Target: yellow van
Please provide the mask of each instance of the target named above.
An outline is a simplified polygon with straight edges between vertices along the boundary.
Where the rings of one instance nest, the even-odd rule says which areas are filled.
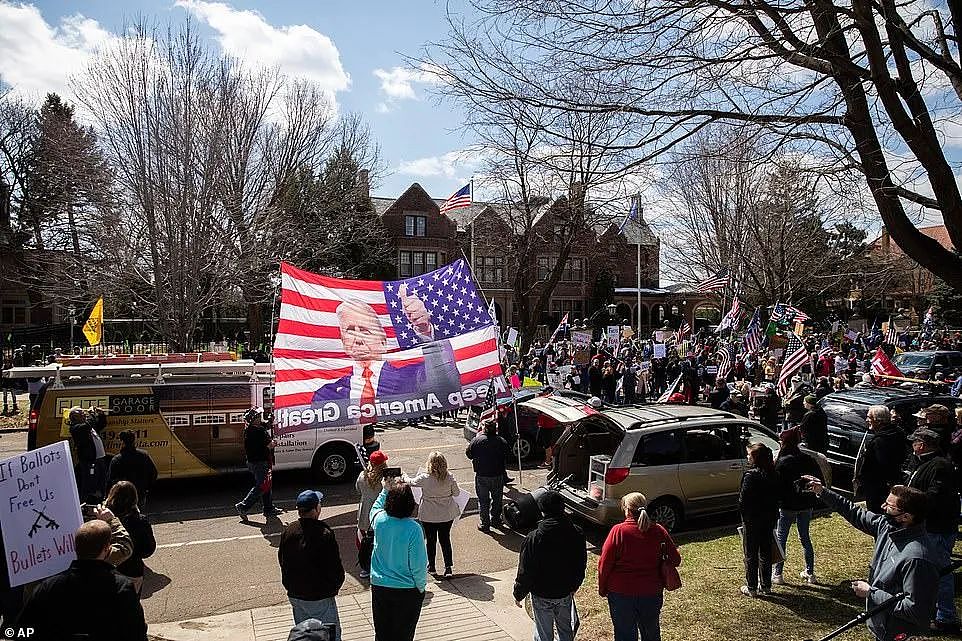
[[[106,450],[113,454],[120,450],[119,432],[130,429],[136,436],[136,446],[148,452],[157,467],[160,478],[194,477],[246,469],[243,442],[244,412],[254,406],[264,406],[266,414],[273,409],[273,375],[271,365],[245,360],[233,361],[78,365],[57,363],[42,367],[13,368],[4,372],[6,377],[46,380],[29,415],[28,450],[69,438],[66,419],[68,408],[100,406],[107,411],[107,427],[102,436]],[[319,481],[336,482],[355,478],[358,462],[355,444],[362,441],[360,425],[300,431],[278,437],[274,470],[310,468]]]

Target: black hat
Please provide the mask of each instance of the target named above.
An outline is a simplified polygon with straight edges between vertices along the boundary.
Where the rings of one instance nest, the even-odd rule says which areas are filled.
[[[937,446],[941,439],[940,435],[934,431],[923,427],[915,430],[907,439],[911,442],[920,441],[933,446]]]

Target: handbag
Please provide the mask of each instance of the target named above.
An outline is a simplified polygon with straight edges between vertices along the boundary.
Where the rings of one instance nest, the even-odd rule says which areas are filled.
[[[677,568],[670,563],[669,560],[666,541],[661,541],[660,554],[659,570],[664,588],[669,591],[673,591],[682,587],[682,582]]]

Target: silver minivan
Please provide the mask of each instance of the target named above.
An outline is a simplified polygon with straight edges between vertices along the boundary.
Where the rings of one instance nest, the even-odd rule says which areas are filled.
[[[746,466],[746,446],[760,441],[778,452],[778,437],[759,423],[731,413],[698,406],[674,405],[648,405],[604,409],[588,414],[567,426],[556,446],[553,467],[548,476],[549,481],[565,479],[559,490],[570,510],[588,520],[604,525],[612,525],[625,519],[619,502],[626,493],[641,492],[649,499],[649,514],[670,531],[678,529],[686,518],[736,510],[741,479]]]

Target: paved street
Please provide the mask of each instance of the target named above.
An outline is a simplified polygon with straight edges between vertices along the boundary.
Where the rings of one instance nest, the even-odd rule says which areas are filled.
[[[267,524],[261,515],[253,514],[248,525],[240,522],[232,506],[248,490],[248,476],[239,474],[217,478],[165,481],[151,494],[148,508],[158,545],[156,553],[146,561],[151,570],[144,584],[143,605],[149,623],[189,619],[287,603],[280,581],[276,557],[277,540],[285,524],[296,518],[292,500],[300,490],[312,486],[307,472],[287,472],[275,475],[275,502],[287,512]],[[452,422],[423,429],[408,427],[402,429],[388,428],[378,436],[393,465],[400,465],[406,473],[414,473],[433,449],[445,453],[451,471],[473,497],[474,493],[471,465],[464,455],[465,444],[460,426]],[[456,574],[485,574],[515,568],[521,537],[514,533],[482,535],[475,529],[478,522],[476,502],[470,502],[464,517],[452,531]],[[347,595],[362,591],[355,560],[356,497],[352,478],[350,483],[319,487],[325,494],[322,517],[337,533],[348,578],[340,594]],[[0,434],[0,459],[24,450],[26,433]],[[532,489],[543,481],[546,471],[536,469],[523,471],[524,486]]]

